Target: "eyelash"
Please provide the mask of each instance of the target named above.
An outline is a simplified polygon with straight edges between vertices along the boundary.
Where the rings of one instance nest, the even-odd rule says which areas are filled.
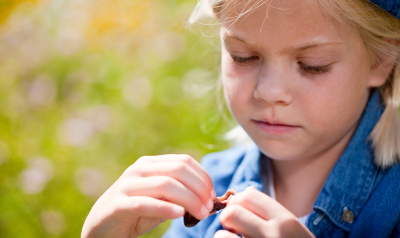
[[[301,62],[298,62],[300,69],[301,69],[309,73],[314,74],[318,74],[327,73],[331,71],[332,69],[331,65],[319,66],[312,66],[305,64]]]
[[[231,56],[233,60],[234,61],[241,64],[248,64],[253,62],[257,60],[258,58],[258,56],[241,57],[236,56],[232,55]]]
[[[332,69],[331,65],[319,66],[312,66],[305,64],[301,62],[298,62],[300,69],[312,74],[318,74],[327,73],[331,71]],[[253,62],[257,60],[258,58],[258,56],[240,57],[233,55],[231,55],[232,58],[234,62],[236,62],[240,64],[248,64]]]

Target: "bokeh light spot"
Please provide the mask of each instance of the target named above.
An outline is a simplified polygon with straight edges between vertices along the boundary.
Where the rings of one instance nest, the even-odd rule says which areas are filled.
[[[60,138],[62,142],[68,145],[77,146],[82,146],[86,145],[93,136],[94,135],[96,130],[95,128],[95,124],[89,120],[77,118],[72,118],[70,119],[66,119],[62,124],[60,130]]]
[[[57,92],[57,89],[53,79],[48,76],[43,74],[36,77],[31,84],[28,93],[29,102],[34,106],[41,106],[51,104],[54,100],[56,96]]]
[[[126,101],[133,106],[142,109],[146,108],[150,103],[152,99],[153,93],[152,85],[150,81],[146,78],[142,77],[139,77],[134,79],[127,82],[123,88],[123,96]]]
[[[52,210],[43,210],[41,214],[42,222],[45,229],[48,233],[52,235],[59,236],[65,232],[66,228],[66,223],[64,215],[61,212]]]
[[[106,184],[104,172],[101,169],[84,167],[82,168],[81,168],[76,172],[75,179],[77,185],[82,194],[88,196],[97,198],[98,197],[103,193],[105,192],[107,184]]]
[[[203,97],[210,94],[208,93],[215,88],[216,83],[214,78],[210,72],[200,68],[196,68],[191,70],[186,73],[184,77],[183,90],[186,95],[195,99]]]
[[[32,157],[28,162],[28,167],[20,173],[19,177],[22,189],[25,193],[30,194],[35,194],[41,192],[44,188],[48,181],[52,178],[53,174],[53,167],[49,159],[42,157]]]

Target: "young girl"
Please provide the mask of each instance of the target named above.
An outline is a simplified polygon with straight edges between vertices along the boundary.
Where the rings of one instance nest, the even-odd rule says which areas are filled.
[[[167,219],[181,218],[174,221],[164,237],[239,237],[238,233],[250,237],[400,237],[400,167],[397,163],[400,156],[400,121],[399,117],[400,91],[399,41],[400,35],[400,0],[376,1],[376,5],[366,0],[205,0],[200,2],[193,15],[194,19],[204,16],[208,7],[220,23],[222,66],[221,74],[226,102],[232,114],[254,143],[205,156],[201,165],[188,155],[144,156],[127,169],[95,204],[85,222],[81,237],[138,237]],[[212,200],[231,188],[235,189],[240,193],[230,199],[226,208],[221,213],[207,217],[213,206]],[[192,229],[184,227],[182,217],[186,211],[199,219],[205,219]]]

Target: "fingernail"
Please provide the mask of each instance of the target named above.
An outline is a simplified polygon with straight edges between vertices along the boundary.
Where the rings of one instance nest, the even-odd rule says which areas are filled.
[[[214,205],[213,201],[210,199],[207,204],[207,208],[209,212],[210,211],[213,209]]]
[[[207,208],[203,205],[202,204],[201,211],[201,216],[204,218],[208,217],[209,212]]]
[[[216,193],[214,189],[212,189],[211,192],[211,197],[212,199],[216,198]]]
[[[175,205],[173,206],[172,207],[173,214],[174,213],[178,215],[183,215],[185,211],[184,212],[184,208],[180,206]]]

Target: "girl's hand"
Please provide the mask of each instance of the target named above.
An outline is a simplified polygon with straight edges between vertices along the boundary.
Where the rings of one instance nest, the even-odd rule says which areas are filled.
[[[271,237],[278,238],[295,237],[310,238],[314,236],[307,228],[301,224],[293,214],[277,202],[268,196],[258,191],[251,186],[241,193],[239,193],[230,200],[226,208],[222,212],[220,216],[221,223],[227,230],[221,230],[216,233],[214,238],[235,238],[240,237],[235,234],[242,234],[247,238]]]
[[[141,158],[127,169],[122,175],[98,200],[93,207],[88,216],[83,227],[82,237],[105,237],[135,238],[147,232],[156,227],[167,219],[173,219],[184,215],[185,209],[198,219],[202,219],[206,218],[213,205],[212,199],[216,198],[211,179],[208,174],[200,164],[188,155],[163,155],[161,156],[147,156]]]

